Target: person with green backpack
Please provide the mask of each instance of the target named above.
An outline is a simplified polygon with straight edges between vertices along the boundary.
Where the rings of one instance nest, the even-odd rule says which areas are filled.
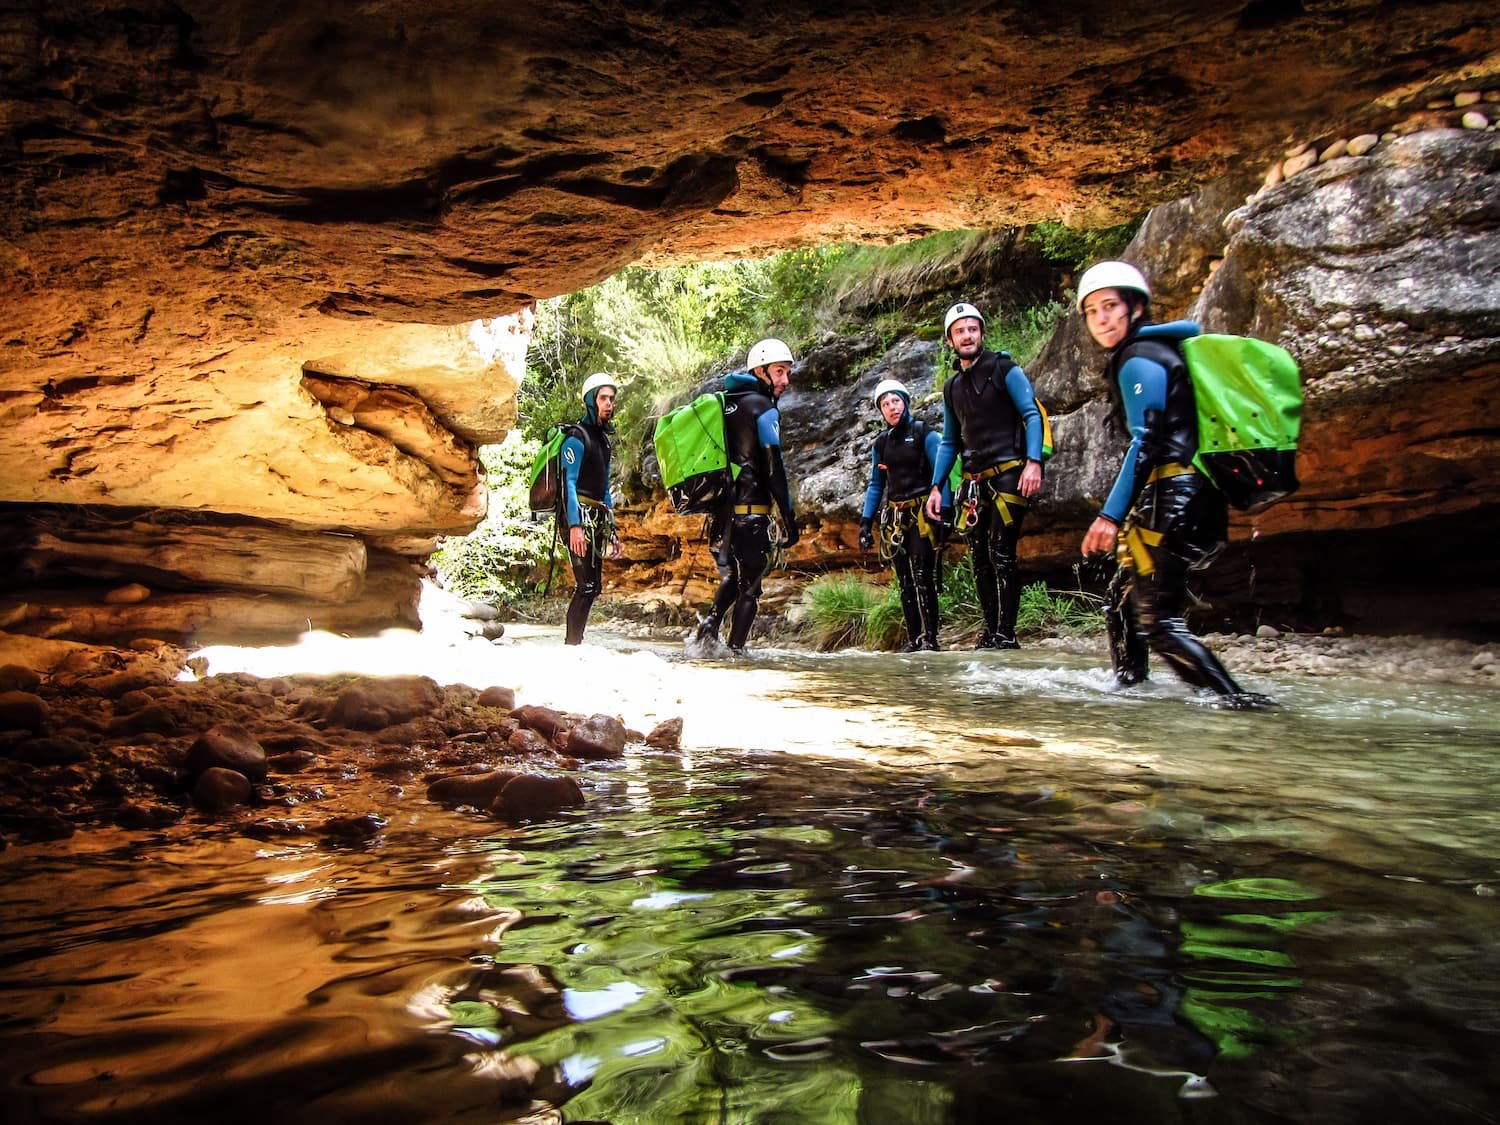
[[[1217,693],[1223,706],[1247,710],[1275,705],[1269,697],[1244,690],[1185,623],[1188,572],[1207,566],[1227,541],[1227,501],[1224,495],[1194,463],[1199,451],[1199,423],[1193,380],[1182,354],[1183,342],[1200,336],[1199,325],[1189,320],[1156,325],[1150,321],[1150,288],[1140,271],[1125,261],[1104,261],[1089,268],[1079,280],[1077,306],[1094,341],[1108,352],[1105,375],[1116,426],[1129,433],[1130,443],[1108,496],[1081,543],[1085,559],[1115,553],[1120,566],[1111,584],[1106,619],[1114,675],[1122,687],[1147,679],[1149,647],[1188,685]]]
[[[757,342],[748,352],[747,370],[724,377],[723,428],[729,482],[722,500],[710,520],[709,539],[721,580],[708,613],[701,620],[692,641],[699,646],[716,642],[725,616],[731,620],[728,647],[737,654],[743,653],[757,613],[763,580],[779,550],[795,545],[800,540],[780,440],[780,418],[777,401],[788,386],[794,357],[783,341],[768,338]],[[774,523],[779,516],[780,537]]]
[[[568,427],[559,452],[562,494],[557,517],[566,528],[566,539],[576,586],[567,610],[565,644],[581,644],[591,607],[601,591],[604,557],[618,558],[622,549],[615,525],[609,482],[612,447],[610,437],[617,387],[615,377],[600,372],[586,378],[581,393],[585,413],[578,423]]]

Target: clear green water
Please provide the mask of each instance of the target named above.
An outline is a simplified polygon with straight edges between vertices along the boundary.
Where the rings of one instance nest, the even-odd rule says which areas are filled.
[[[0,1043],[8,1121],[374,1120],[690,1122],[1479,1122],[1497,1119],[1500,1049],[1500,696],[1375,682],[1248,678],[1287,704],[1280,712],[1241,715],[1202,708],[1170,684],[1118,694],[1088,661],[1040,653],[896,657],[778,654],[708,668],[622,642],[580,656],[586,681],[626,684],[652,710],[683,697],[688,747],[587,770],[588,808],[576,817],[518,829],[447,812],[409,795],[370,848],[256,844],[231,837],[156,843],[115,834],[5,852]]]

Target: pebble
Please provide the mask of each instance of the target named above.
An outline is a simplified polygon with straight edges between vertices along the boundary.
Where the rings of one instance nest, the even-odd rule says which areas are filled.
[[[1281,631],[1268,624],[1262,624],[1256,629],[1256,638],[1275,638],[1281,636]]]
[[[132,583],[109,590],[102,599],[105,603],[115,605],[138,604],[147,600],[152,595],[149,588],[139,583]]]
[[[682,717],[675,717],[657,724],[646,736],[645,743],[652,748],[670,751],[679,750],[684,723]]]
[[[1461,122],[1465,129],[1474,130],[1485,130],[1491,123],[1486,115],[1478,111],[1472,110],[1463,114]]]
[[[1348,142],[1348,154],[1356,157],[1364,155],[1373,149],[1379,143],[1380,139],[1376,134],[1368,133],[1356,136]]]
[[[36,695],[21,691],[0,692],[0,730],[26,730],[36,734],[46,727],[50,712],[46,703]]]
[[[1283,163],[1282,170],[1285,178],[1290,179],[1316,164],[1318,159],[1318,152],[1310,147],[1307,151],[1298,156],[1290,158]]]
[[[190,776],[198,776],[211,769],[219,768],[233,770],[252,780],[259,781],[265,778],[267,770],[267,756],[257,739],[243,727],[230,722],[211,728],[200,735],[189,750],[186,761],[186,768]]]
[[[1483,96],[1480,91],[1469,91],[1462,92],[1454,96],[1453,103],[1456,108],[1465,108],[1477,104],[1482,100]]]
[[[510,712],[515,708],[515,692],[512,688],[500,686],[491,686],[482,691],[477,700],[480,706],[497,708]]]
[[[252,783],[246,776],[234,770],[216,766],[207,769],[199,776],[193,790],[194,804],[205,812],[215,813],[246,804],[253,793]]]
[[[491,814],[509,821],[534,820],[550,816],[564,809],[582,806],[585,802],[582,789],[572,777],[563,776],[523,775],[511,779],[505,786],[490,807]]]
[[[573,756],[589,759],[616,759],[623,755],[627,739],[625,728],[621,722],[612,716],[596,714],[570,729],[564,749]]]
[[[1340,138],[1328,146],[1318,157],[1318,163],[1325,163],[1346,155],[1348,151],[1348,139]]]

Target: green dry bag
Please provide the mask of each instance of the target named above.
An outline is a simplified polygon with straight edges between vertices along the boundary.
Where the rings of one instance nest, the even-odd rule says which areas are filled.
[[[1230,504],[1241,510],[1256,511],[1293,493],[1298,487],[1295,464],[1303,400],[1299,370],[1293,357],[1279,346],[1245,336],[1208,334],[1181,340],[1180,350],[1192,380],[1198,421],[1198,452],[1193,462],[1225,495]]]
[[[561,447],[573,427],[563,426],[553,426],[549,430],[546,437],[534,457],[530,472],[529,506],[532,512],[552,512],[561,507],[563,499]]]
[[[726,495],[734,474],[728,460],[724,433],[723,392],[703,394],[663,416],[655,427],[653,442],[663,482],[676,511],[680,514],[711,513]]]

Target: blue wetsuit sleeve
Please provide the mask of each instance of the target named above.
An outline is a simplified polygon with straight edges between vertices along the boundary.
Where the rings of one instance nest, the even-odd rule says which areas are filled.
[[[561,447],[566,522],[568,527],[581,526],[581,512],[577,494],[577,483],[585,450],[582,441],[570,435],[564,441]]]
[[[932,485],[945,485],[962,449],[962,434],[958,418],[948,403],[945,395],[942,436],[936,455],[932,457],[933,467]]]
[[[1117,376],[1131,440],[1115,481],[1101,511],[1102,515],[1118,524],[1123,522],[1144,483],[1143,472],[1146,460],[1142,455],[1150,438],[1147,416],[1152,411],[1159,417],[1165,411],[1168,382],[1168,371],[1160,364],[1140,356],[1133,356],[1123,364]]]
[[[1024,426],[1026,454],[1028,460],[1042,462],[1043,429],[1040,411],[1037,406],[1032,386],[1023,369],[1019,365],[1011,368],[1005,379],[1005,384]]]
[[[935,431],[929,429],[926,435],[924,446],[928,461],[936,466],[941,453],[942,435]],[[940,479],[941,499],[941,505],[945,508],[951,508],[953,503],[951,490],[947,472]]]
[[[872,442],[870,457],[871,461],[870,475],[861,516],[861,520],[872,520],[878,509],[884,494],[886,485],[886,471],[879,465],[878,447]]]
[[[796,520],[780,444],[779,423],[779,411],[773,407],[760,416],[757,422],[758,437],[765,454],[767,465],[766,485],[785,522],[790,524]]]
[[[761,415],[757,421],[758,436],[760,444],[764,446],[780,446],[779,427],[779,409],[772,407]]]

